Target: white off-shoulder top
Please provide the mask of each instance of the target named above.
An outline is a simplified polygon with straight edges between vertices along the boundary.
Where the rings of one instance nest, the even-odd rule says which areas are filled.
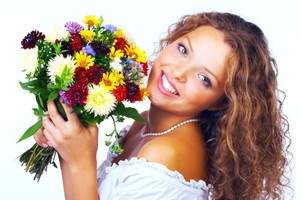
[[[109,147],[109,149],[106,160],[98,167],[97,172],[98,193],[100,200],[211,200],[209,190],[210,185],[208,185],[202,180],[196,181],[194,180],[186,181],[183,175],[177,171],[173,171],[169,169],[164,165],[159,163],[147,161],[145,158],[132,157],[131,159],[120,160],[117,164],[112,162],[117,155],[111,152]],[[123,139],[128,132],[130,126],[126,126],[121,132],[122,137]]]

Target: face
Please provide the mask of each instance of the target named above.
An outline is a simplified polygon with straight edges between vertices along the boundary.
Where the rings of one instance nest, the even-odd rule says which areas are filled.
[[[210,26],[202,26],[179,38],[164,48],[159,54],[153,66],[149,77],[148,84],[149,97],[152,105],[176,114],[186,116],[192,116],[204,110],[210,109],[214,109],[218,100],[224,95],[224,86],[226,78],[226,67],[227,58],[230,53],[230,46],[224,42],[224,37],[222,32]]]

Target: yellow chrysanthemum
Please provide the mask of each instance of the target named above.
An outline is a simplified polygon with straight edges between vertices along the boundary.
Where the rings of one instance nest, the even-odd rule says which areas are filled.
[[[102,18],[100,18],[94,15],[89,15],[84,18],[83,22],[89,26],[90,27],[95,26],[99,26],[102,22]]]
[[[95,64],[94,63],[95,58],[85,54],[81,51],[75,54],[75,58],[76,64],[78,67],[82,67],[86,69],[88,69]]]
[[[141,89],[140,89],[142,96],[142,98],[147,97],[149,96],[149,92],[148,92],[147,88],[143,88]]]
[[[124,52],[123,51],[119,49],[117,50],[113,47],[111,47],[109,57],[110,55],[110,57],[113,61],[116,57],[119,58],[120,58],[124,56]]]
[[[79,34],[88,42],[90,42],[94,39],[95,35],[96,34],[92,31],[85,29],[83,30],[81,30]]]
[[[103,74],[102,81],[101,79],[100,85],[101,85],[107,90],[111,91],[115,89],[116,89],[117,86],[125,84],[124,83],[124,77],[121,71],[118,71],[114,70],[108,73]]]
[[[93,112],[97,115],[105,116],[109,114],[115,107],[117,102],[115,96],[105,89],[103,86],[99,85],[90,85],[88,89],[88,93],[87,100],[85,107],[85,109],[91,112]]]
[[[119,28],[118,27],[115,33],[116,38],[125,38],[125,33],[123,29]]]
[[[134,45],[132,45],[126,48],[126,52],[129,58],[131,58],[137,61],[137,62],[141,62],[143,63],[147,62],[147,58],[146,53],[136,46]]]

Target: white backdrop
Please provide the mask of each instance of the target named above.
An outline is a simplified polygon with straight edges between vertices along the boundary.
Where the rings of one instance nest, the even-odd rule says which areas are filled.
[[[38,29],[44,31],[55,25],[64,25],[65,21],[74,20],[78,21],[88,14],[103,15],[106,22],[124,27],[141,47],[147,50],[150,55],[153,51],[155,44],[165,32],[170,24],[177,21],[182,15],[192,13],[204,11],[217,11],[230,12],[241,15],[242,17],[259,25],[267,36],[272,53],[278,62],[279,72],[279,87],[287,93],[287,98],[284,105],[284,111],[289,117],[292,142],[291,150],[296,159],[290,163],[293,170],[291,182],[293,187],[296,191],[294,198],[289,190],[286,194],[285,199],[301,199],[300,187],[301,183],[301,168],[301,159],[297,157],[297,152],[301,151],[300,123],[296,120],[300,117],[300,80],[301,30],[300,15],[301,5],[296,1],[282,1],[278,3],[274,1],[262,1],[258,0],[248,1],[240,1],[236,0],[220,1],[211,0],[205,1],[190,0],[182,1],[169,0],[161,1],[141,1],[137,0],[125,1],[84,0],[80,1],[66,1],[60,0],[42,1],[26,0],[28,1],[5,0],[0,3],[0,67],[1,72],[0,83],[1,94],[0,101],[1,111],[0,120],[1,126],[0,137],[0,199],[7,200],[27,199],[36,200],[43,198],[44,200],[63,199],[63,189],[59,170],[50,167],[39,183],[32,180],[33,176],[25,173],[16,158],[33,143],[33,138],[16,145],[16,141],[24,130],[36,120],[31,109],[35,103],[33,97],[19,87],[18,80],[22,79],[21,67],[19,51],[21,39],[32,29]],[[98,157],[99,163],[103,160],[107,150],[101,142]],[[148,103],[136,105],[140,111],[147,109]],[[100,131],[109,129],[110,125],[108,122],[100,126]],[[104,141],[101,136],[100,142]]]

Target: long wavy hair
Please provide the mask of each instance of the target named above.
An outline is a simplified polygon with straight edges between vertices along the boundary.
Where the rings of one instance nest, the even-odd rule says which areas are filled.
[[[213,199],[232,200],[281,199],[284,188],[290,183],[285,173],[288,163],[287,154],[290,143],[288,121],[282,111],[282,105],[285,98],[280,98],[280,94],[284,94],[277,86],[277,76],[278,72],[275,60],[271,57],[266,39],[261,29],[253,23],[249,22],[234,14],[214,12],[196,14],[183,16],[178,22],[170,26],[166,36],[160,40],[159,51],[180,37],[201,26],[210,25],[224,34],[224,40],[232,49],[227,65],[227,78],[224,90],[226,95],[219,101],[224,104],[223,109],[212,111],[203,111],[198,117],[202,120],[200,125],[207,144],[209,161],[209,177],[208,182],[212,187],[210,188]]]

